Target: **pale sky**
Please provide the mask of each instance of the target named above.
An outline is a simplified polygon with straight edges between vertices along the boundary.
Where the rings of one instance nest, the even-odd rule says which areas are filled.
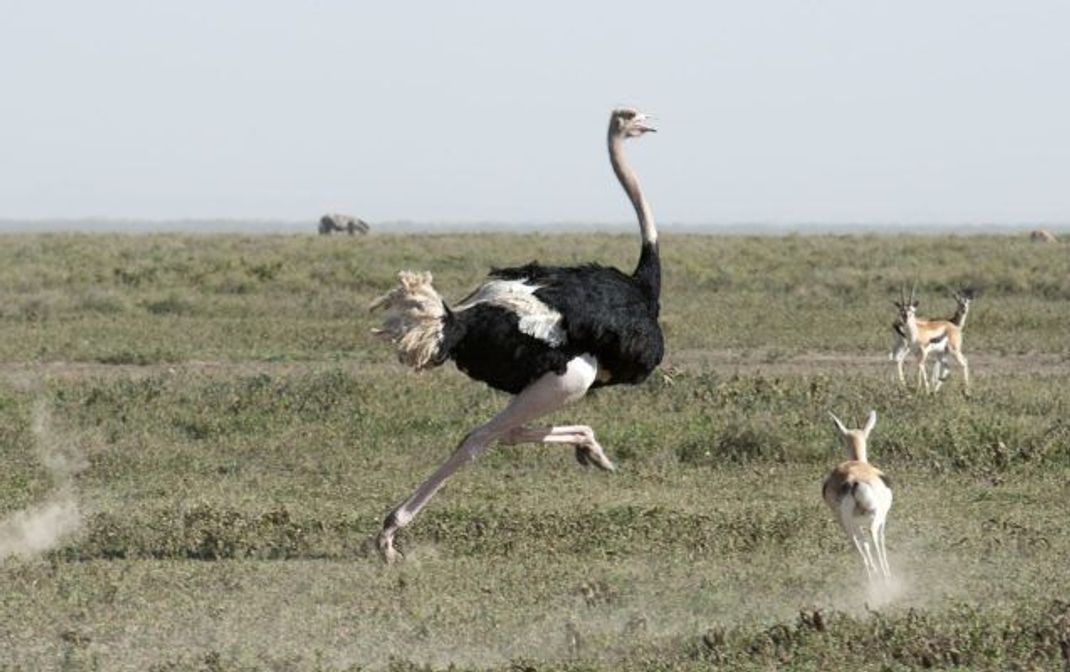
[[[629,144],[629,157],[662,223],[1070,222],[1070,1],[986,0],[848,0],[693,2],[298,2],[221,0],[64,2],[0,0],[0,219],[69,217],[313,219],[326,210],[350,212],[373,222],[404,219],[429,222],[625,222],[634,217],[607,163],[604,132],[611,107],[630,104],[656,115],[659,132]]]

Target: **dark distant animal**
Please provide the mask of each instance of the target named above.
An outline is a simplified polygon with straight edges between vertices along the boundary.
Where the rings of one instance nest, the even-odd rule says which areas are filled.
[[[371,227],[364,221],[348,215],[333,213],[323,215],[319,222],[318,231],[320,235],[329,235],[334,232],[339,232],[346,231],[350,236],[356,233],[367,234]]]
[[[591,387],[642,383],[663,359],[663,338],[658,322],[661,275],[656,226],[635,174],[624,160],[623,141],[656,130],[648,125],[648,116],[630,108],[612,111],[608,131],[608,148],[612,167],[637,213],[642,239],[639,263],[631,274],[593,263],[574,267],[544,266],[534,262],[518,267],[492,270],[482,285],[455,306],[448,306],[431,285],[431,273],[400,272],[400,285],[371,305],[389,310],[383,328],[375,332],[396,345],[399,360],[419,370],[437,366],[450,359],[468,376],[515,396],[501,413],[469,433],[446,461],[413,494],[387,515],[377,541],[379,550],[388,563],[398,556],[393,543],[396,532],[410,522],[452,474],[497,441],[509,444],[529,442],[572,445],[579,463],[614,470],[589,425],[545,426],[529,424],[584,396]]]
[[[1035,242],[1050,243],[1054,243],[1058,242],[1056,237],[1052,232],[1041,229],[1030,231],[1030,239]]]

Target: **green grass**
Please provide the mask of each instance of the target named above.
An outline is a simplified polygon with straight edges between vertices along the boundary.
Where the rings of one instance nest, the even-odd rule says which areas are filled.
[[[473,235],[377,237],[341,241],[310,236],[229,236],[7,235],[0,247],[0,361],[76,361],[138,364],[194,360],[335,359],[384,360],[367,331],[372,322],[365,309],[370,300],[391,287],[398,268],[431,269],[442,294],[457,300],[492,266],[524,263],[534,258],[562,264],[596,259],[629,269],[636,261],[634,236]],[[1024,239],[1005,237],[727,237],[666,235],[663,240],[665,274],[663,321],[671,350],[780,348],[783,352],[814,351],[870,353],[887,347],[891,300],[902,285],[918,284],[923,314],[950,314],[954,307],[946,288],[971,285],[983,291],[970,317],[988,328],[969,331],[969,346],[977,351],[999,353],[1055,352],[1069,357],[1070,257],[1063,246],[1035,245]]]
[[[1062,248],[1002,237],[665,237],[665,323],[669,350],[666,366],[641,387],[601,389],[553,419],[590,424],[620,469],[613,476],[580,468],[566,447],[496,447],[454,478],[398,540],[406,562],[384,568],[368,544],[385,514],[445,457],[464,433],[499,410],[507,398],[470,381],[449,366],[419,376],[403,369],[369,333],[368,300],[391,287],[397,268],[431,269],[443,294],[459,298],[495,263],[598,260],[627,267],[635,262],[635,239],[621,236],[378,236],[342,241],[309,236],[4,236],[0,254],[0,670],[207,670],[488,669],[501,670],[914,669],[1060,669],[1070,655],[1070,537],[1065,528],[1070,489],[1070,258]],[[887,534],[896,583],[880,591],[866,587],[859,562],[819,499],[820,479],[841,457],[826,410],[858,423],[870,407],[879,410],[870,456],[894,477],[896,497]],[[943,286],[981,286],[964,339],[976,377],[974,394],[966,399],[957,372],[938,397],[921,397],[891,384],[889,298],[916,279],[925,309],[950,312]],[[27,527],[43,545],[68,526],[45,552],[22,556]]]

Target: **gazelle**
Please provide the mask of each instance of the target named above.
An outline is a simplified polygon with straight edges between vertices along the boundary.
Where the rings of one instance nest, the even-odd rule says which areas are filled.
[[[952,295],[957,304],[955,313],[947,320],[958,328],[961,337],[969,310],[975,295],[972,289],[966,288],[961,293],[952,291]],[[948,351],[946,347],[939,351],[932,370],[933,391],[937,392],[950,373],[951,368],[948,356]]]
[[[899,311],[897,321],[893,326],[898,336],[890,356],[896,361],[899,380],[902,384],[906,384],[903,368],[903,362],[908,352],[915,352],[918,366],[918,387],[935,392],[946,378],[946,372],[950,370],[948,356],[953,357],[962,369],[967,392],[970,385],[968,363],[961,350],[962,342],[962,330],[974,294],[968,290],[954,294],[959,308],[951,319],[922,320],[917,318],[916,311],[919,305],[913,288],[909,300],[901,296],[899,301],[893,302]],[[929,353],[938,353],[933,368],[934,387],[930,387],[930,383],[925,371],[925,367]]]
[[[888,562],[885,541],[885,522],[893,500],[889,478],[868,462],[867,443],[869,435],[876,423],[876,411],[871,409],[863,429],[848,430],[836,416],[829,412],[847,452],[849,459],[835,468],[825,480],[822,489],[822,497],[862,557],[868,578],[872,580],[877,575],[889,578],[891,574]]]
[[[889,359],[896,362],[900,381],[905,383],[902,369],[902,365],[910,351],[910,344],[905,327],[898,314],[891,326],[893,334],[893,343]],[[947,320],[962,328],[973,296],[972,290],[966,289],[961,294],[952,290],[952,296],[955,300],[957,305],[955,313]],[[925,324],[936,320],[928,320],[919,319],[918,323]],[[892,302],[898,306],[899,302]]]
[[[892,324],[893,336],[893,346],[888,358],[896,362],[899,382],[906,385],[903,370],[903,363],[911,350],[910,343],[905,326],[898,315],[896,321]],[[975,297],[974,290],[967,288],[960,292],[952,291],[952,296],[956,302],[956,311],[952,316],[942,321],[949,322],[963,331],[970,306]],[[932,370],[932,379],[934,383],[934,391],[938,390],[950,373],[950,369],[945,341],[934,345],[932,350],[939,353],[939,357],[934,362]],[[926,327],[941,321],[937,319],[929,320],[918,319],[918,324]]]

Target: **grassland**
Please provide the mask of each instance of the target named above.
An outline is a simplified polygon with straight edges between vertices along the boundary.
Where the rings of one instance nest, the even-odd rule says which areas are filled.
[[[385,568],[367,546],[384,513],[440,462],[463,434],[500,408],[505,399],[447,367],[419,376],[402,369],[369,333],[368,301],[391,286],[397,268],[431,269],[443,294],[459,298],[494,264],[599,260],[626,268],[635,263],[633,236],[448,235],[414,237],[6,235],[0,246],[0,671],[56,670],[637,669],[1063,669],[1070,656],[1070,253],[1010,237],[753,237],[665,236],[664,325],[670,350],[664,367],[641,387],[602,389],[555,418],[591,424],[620,470],[612,476],[581,469],[566,450],[531,445],[495,449],[457,476],[399,538],[406,562]],[[879,590],[866,587],[859,563],[817,496],[821,477],[841,457],[825,411],[858,421],[871,406],[880,413],[871,456],[893,475],[897,492],[887,536],[896,582]],[[945,287],[980,287],[964,339],[977,384],[967,399],[957,373],[937,398],[924,398],[890,384],[890,300],[902,285],[916,282],[925,312],[950,312]]]

